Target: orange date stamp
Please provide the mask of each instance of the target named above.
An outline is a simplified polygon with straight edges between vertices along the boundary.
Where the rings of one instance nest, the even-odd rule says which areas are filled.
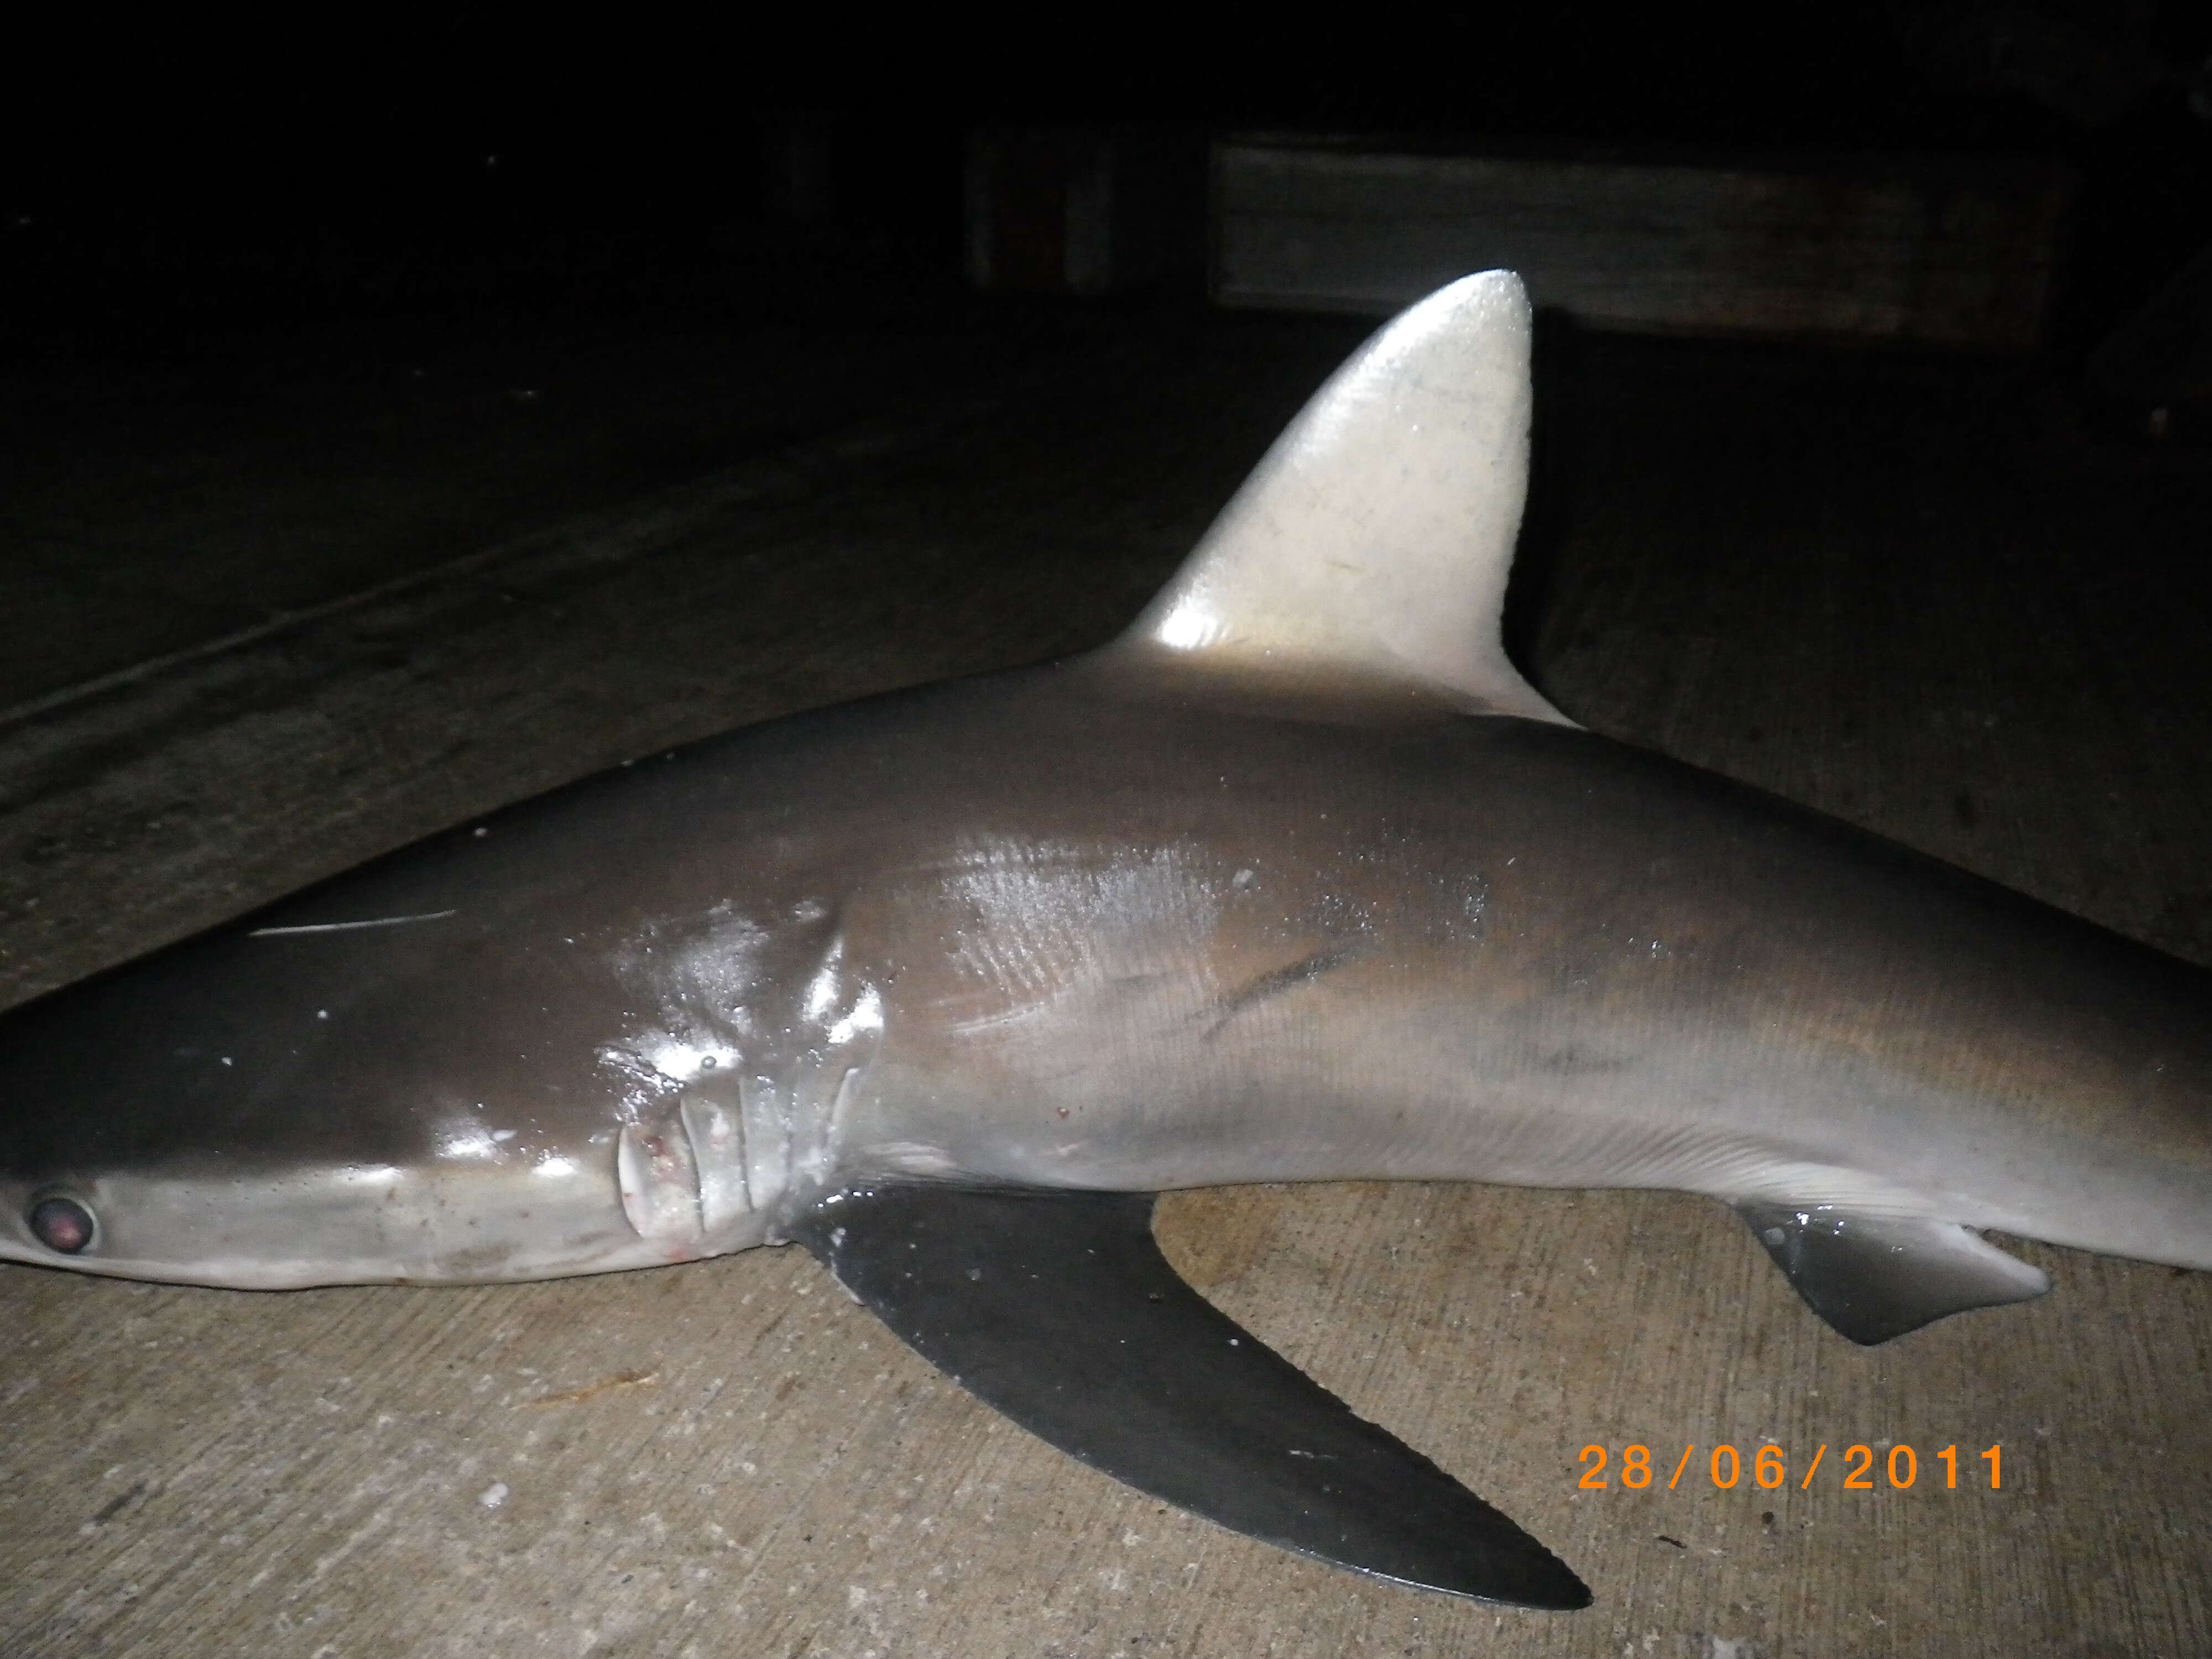
[[[1781,1445],[1761,1443],[1747,1457],[1732,1443],[1705,1447],[1687,1443],[1662,1486],[1674,1491],[1686,1480],[1694,1486],[1708,1478],[1716,1489],[1732,1490],[1740,1486],[1771,1490],[1792,1483],[1793,1469]],[[1886,1460],[1867,1443],[1848,1444],[1828,1471],[1847,1490],[1877,1491],[1884,1479],[1888,1488],[1911,1490],[1922,1481],[1921,1461],[1912,1446],[1901,1443],[1888,1446]],[[1607,1447],[1595,1443],[1583,1447],[1578,1460],[1585,1468],[1577,1486],[1592,1490],[1650,1488],[1662,1473],[1649,1446],[1632,1443],[1622,1447],[1616,1468]],[[1978,1486],[1983,1473],[1974,1463],[1985,1463],[1989,1490],[2002,1489],[2002,1445],[1996,1443],[1978,1454],[1961,1454],[1954,1443],[1931,1455],[1926,1474],[1928,1485],[1958,1490],[1963,1472],[1971,1486]],[[1809,1489],[1831,1450],[1826,1443],[1818,1447],[1794,1483],[1801,1489]]]

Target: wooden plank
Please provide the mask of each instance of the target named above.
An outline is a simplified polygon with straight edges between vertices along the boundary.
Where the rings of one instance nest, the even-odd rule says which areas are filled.
[[[1592,325],[1658,332],[1851,338],[2013,352],[2032,349],[2040,327],[2073,181],[2064,168],[2045,163],[1923,160],[1831,167],[1413,153],[1340,143],[1229,139],[1214,147],[1212,292],[1223,304],[1387,313],[1466,271],[1503,265],[1522,271],[1539,305],[1560,308]]]

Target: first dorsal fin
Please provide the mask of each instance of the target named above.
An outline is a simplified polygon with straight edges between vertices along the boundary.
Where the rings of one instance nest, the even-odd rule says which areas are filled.
[[[1525,494],[1530,406],[1528,302],[1516,275],[1494,270],[1458,280],[1386,324],[1313,398],[1279,438],[1177,573],[1120,643],[1132,654],[1165,650],[1212,667],[1264,677],[1415,685],[1441,693],[1464,708],[1565,721],[1504,656],[1499,618]]]

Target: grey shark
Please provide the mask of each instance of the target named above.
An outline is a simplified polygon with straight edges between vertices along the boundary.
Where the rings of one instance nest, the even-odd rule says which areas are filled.
[[[0,1018],[0,1258],[131,1277],[238,1287],[508,1280],[640,1267],[799,1241],[933,1363],[1058,1446],[1134,1485],[1263,1539],[1403,1582],[1539,1607],[1582,1606],[1589,1592],[1545,1547],[1417,1452],[1358,1418],[1181,1285],[1150,1240],[1152,1194],[1214,1183],[1393,1177],[1693,1191],[1736,1207],[1817,1314],[1862,1343],[2047,1289],[2043,1273],[1984,1240],[1983,1229],[2190,1268],[2212,1267],[2212,988],[2204,971],[1777,798],[1577,728],[1523,681],[1499,646],[1498,616],[1522,507],[1528,417],[1528,308],[1517,280],[1496,271],[1452,284],[1389,323],[1314,398],[1154,604],[1119,641],[1069,662],[896,694],[745,729],[576,784],[441,836]]]

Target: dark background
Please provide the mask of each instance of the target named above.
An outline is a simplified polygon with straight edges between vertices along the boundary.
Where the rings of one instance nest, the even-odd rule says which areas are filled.
[[[2212,237],[2212,125],[2189,110],[2187,79],[2212,52],[2212,9],[2168,3],[1984,5],[1891,2],[1748,8],[1532,6],[1344,9],[1320,25],[1273,10],[1037,11],[1020,22],[967,23],[917,8],[887,15],[605,6],[560,12],[489,4],[82,10],[19,30],[0,75],[9,135],[0,168],[8,346],[109,350],[171,343],[199,325],[482,307],[613,309],[665,298],[690,277],[744,305],[777,302],[741,278],[763,258],[752,231],[773,214],[763,169],[763,123],[799,111],[836,119],[837,231],[910,245],[920,269],[957,272],[963,136],[975,123],[1170,118],[1206,127],[1384,131],[1608,146],[1793,152],[1937,151],[2070,157],[2085,168],[2074,256],[2053,318],[2056,348],[2081,350]]]

